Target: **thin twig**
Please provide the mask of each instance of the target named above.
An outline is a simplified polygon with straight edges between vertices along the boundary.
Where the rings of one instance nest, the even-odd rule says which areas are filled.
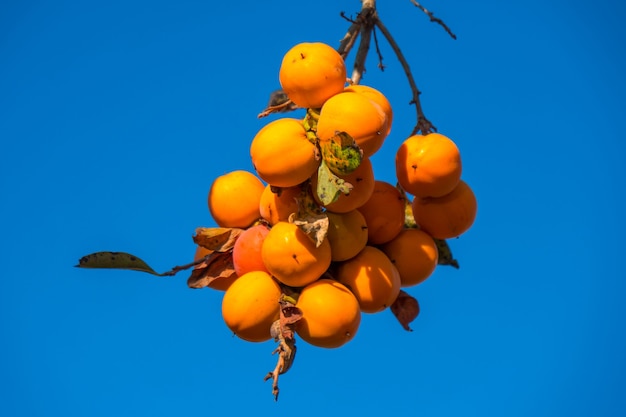
[[[417,114],[417,123],[411,134],[412,135],[420,131],[424,134],[428,133],[432,131],[436,131],[436,127],[425,117],[419,98],[421,93],[416,84],[408,63],[395,40],[386,27],[378,17],[375,23],[387,40],[394,51],[404,70],[408,80],[412,93],[412,99],[410,103],[415,105]]]
[[[360,23],[347,18],[342,11],[341,16],[352,23],[347,32],[341,41],[339,46],[337,50],[344,60],[345,60],[350,51],[354,45],[359,34]]]
[[[385,67],[383,63],[383,58],[382,53],[380,49],[376,32],[376,28],[374,27],[372,31],[373,36],[375,45],[376,52],[379,60],[378,66],[381,71],[384,71]]]
[[[434,13],[428,10],[417,1],[415,0],[411,0],[411,2],[429,17],[430,21],[438,24],[443,27],[443,28],[455,41],[457,38],[456,36],[450,29],[440,18],[434,17]]]
[[[360,22],[360,29],[361,40],[356,55],[351,79],[354,84],[359,84],[360,80],[365,72],[365,63],[369,50],[371,38],[371,34],[377,19],[377,14],[375,9],[371,8],[364,9],[360,12],[357,20]]]

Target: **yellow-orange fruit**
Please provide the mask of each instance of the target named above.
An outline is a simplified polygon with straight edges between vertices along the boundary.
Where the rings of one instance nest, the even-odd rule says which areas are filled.
[[[372,246],[366,246],[358,255],[338,265],[335,276],[337,280],[348,287],[358,300],[361,310],[366,313],[375,313],[383,310],[393,304],[399,293],[401,285],[399,273],[384,252]]]
[[[265,186],[260,179],[250,172],[242,170],[236,170],[218,177],[213,182],[208,195],[208,205],[211,215],[217,224],[221,227],[246,228],[260,218],[259,206],[260,198]]]
[[[451,192],[461,179],[462,167],[460,152],[456,144],[450,139],[443,135],[436,133],[430,133],[426,135],[414,135],[406,139],[399,148],[396,154],[396,175],[399,183],[405,191],[417,197],[440,197]]]
[[[279,80],[282,88],[292,102],[303,108],[320,108],[328,98],[342,91],[346,82],[346,67],[341,55],[333,48],[326,44],[318,42],[306,42],[295,45],[284,55],[279,72]]]
[[[265,271],[252,271],[241,276],[231,284],[224,294],[222,301],[222,315],[225,323],[232,332],[243,340],[254,342],[262,342],[271,339],[270,328],[273,322],[279,318],[279,301],[281,294],[280,285]]]
[[[373,101],[378,104],[385,114],[387,119],[387,136],[390,131],[392,126],[393,116],[393,111],[390,103],[385,95],[381,92],[373,87],[361,84],[354,84],[346,87],[343,91],[351,92],[355,92],[361,94],[365,96]]]
[[[477,201],[473,191],[463,180],[460,180],[458,185],[450,193],[438,198],[415,198],[412,203],[413,214],[416,222],[420,227],[424,231],[436,239],[448,239],[460,236],[470,228],[474,222],[477,212]]]
[[[206,287],[221,291],[226,291],[230,286],[239,276],[235,273],[234,273],[227,277],[220,277],[213,280]],[[199,259],[203,258],[213,252],[210,250],[198,245],[194,256],[194,261],[198,261]]]
[[[288,222],[278,221],[270,230],[265,239],[261,249],[263,261],[268,271],[278,280],[286,285],[294,287],[302,287],[318,279],[329,268],[331,261],[331,249],[328,240],[324,239],[321,245],[317,247],[311,238],[296,225]]]
[[[308,140],[304,126],[300,120],[292,118],[282,118],[270,122],[258,131],[251,143],[250,151],[252,162],[259,177],[271,185],[279,187],[290,187],[298,185],[308,179],[317,169],[320,163],[317,157],[316,146]]]
[[[372,164],[369,158],[363,158],[359,166],[351,173],[347,175],[338,177],[353,185],[353,187],[349,194],[341,194],[336,201],[325,206],[328,211],[338,213],[345,213],[358,208],[364,204],[370,197],[374,190],[375,180],[373,168]],[[315,200],[321,204],[315,191],[317,186],[317,175],[313,175],[311,183]]]
[[[401,283],[401,287],[408,287],[416,285],[430,277],[436,268],[438,260],[438,249],[432,237],[425,232],[419,229],[405,229],[397,236],[392,240],[381,247],[382,250],[388,257],[397,269],[400,275]]]
[[[275,193],[271,190],[271,186],[268,184],[261,195],[260,204],[260,216],[272,225],[276,224],[279,221],[287,221],[292,213],[296,213],[298,210],[298,199],[302,193],[300,186],[281,188],[280,189],[279,193]]]
[[[352,340],[356,334],[361,320],[361,314],[358,302],[354,295],[343,285],[333,280],[323,278],[312,283],[303,288],[300,294],[296,305],[303,313],[302,319],[297,322],[296,331],[301,339],[315,346],[327,348],[337,348]]]
[[[364,95],[349,90],[335,95],[328,99],[321,108],[317,128],[317,135],[320,141],[328,140],[339,132],[347,132],[362,150],[364,157],[370,157],[381,147],[388,132],[388,121],[385,113],[378,104]]]
[[[232,258],[235,272],[239,276],[243,275],[248,272],[255,271],[267,271],[261,255],[262,244],[270,229],[264,224],[257,224],[243,231],[237,238],[233,247],[232,254]]]
[[[404,226],[405,218],[405,199],[398,189],[393,185],[384,181],[377,180],[372,194],[368,201],[357,209],[365,219],[368,230],[368,243],[372,245],[376,245],[385,243],[391,240],[401,232]]]
[[[332,257],[332,261],[343,261],[351,258],[355,256],[366,246],[368,238],[368,227],[362,214],[356,209],[346,213],[337,213],[327,212],[329,223],[327,238],[330,244]]]

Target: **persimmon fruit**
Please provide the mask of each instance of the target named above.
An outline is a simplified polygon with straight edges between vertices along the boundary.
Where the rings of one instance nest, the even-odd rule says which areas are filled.
[[[261,255],[262,244],[270,230],[265,224],[257,224],[241,232],[234,244],[232,253],[235,272],[240,276],[248,272],[255,271],[267,271]]]
[[[265,186],[259,178],[250,172],[243,170],[237,170],[225,174],[216,178],[211,185],[208,197],[208,205],[211,216],[220,227],[242,228],[246,228],[260,218],[259,203],[260,205],[260,198]]]
[[[473,191],[469,185],[464,181],[460,180],[457,186],[450,193],[438,198],[415,198],[412,203],[413,215],[417,224],[427,233],[436,239],[448,239],[457,237],[466,232],[471,227],[475,220],[477,212],[477,200]]]
[[[414,135],[406,139],[397,150],[395,163],[398,182],[405,191],[417,197],[440,197],[449,193],[454,189],[460,180],[462,171],[462,164],[460,152],[455,142],[440,133],[430,133],[425,135]]]
[[[386,114],[378,104],[363,94],[352,91],[344,91],[329,98],[321,108],[317,125],[317,136],[321,142],[328,140],[339,132],[346,132],[352,137],[363,152],[363,157],[370,157],[381,147],[388,133],[388,122]]]
[[[331,249],[332,261],[338,262],[346,260],[355,256],[366,246],[368,239],[368,227],[364,217],[357,209],[346,213],[339,213],[327,212],[329,222],[329,226],[327,236]]]
[[[224,294],[222,301],[222,314],[225,324],[235,335],[244,340],[252,342],[262,342],[271,339],[270,328],[273,322],[279,318],[279,301],[281,294],[281,288],[274,278],[264,271],[252,271],[241,276],[231,284]]]
[[[259,130],[253,139],[250,148],[250,153],[253,165],[259,177],[269,184],[278,187],[290,187],[295,186],[310,178],[319,166],[320,162],[315,144],[307,138],[305,128],[300,120],[292,118],[280,118],[267,124]]]
[[[385,243],[391,240],[401,232],[404,226],[405,218],[405,198],[395,186],[385,181],[376,180],[373,193],[367,201],[357,209],[363,216],[366,222],[368,230],[368,243],[371,245],[377,245]]]
[[[438,250],[434,239],[428,234],[422,230],[418,229],[405,229],[397,236],[392,240],[381,246],[381,249],[388,257],[397,269],[400,275],[401,283],[401,287],[410,287],[421,283],[431,276],[436,268],[438,260]]]
[[[271,228],[262,245],[262,258],[267,269],[279,282],[292,287],[302,287],[318,279],[329,268],[331,261],[331,248],[328,240],[324,239],[319,246],[302,230],[296,224],[280,221]]]
[[[386,134],[389,134],[392,126],[393,116],[393,111],[390,103],[386,96],[380,91],[370,86],[365,85],[361,84],[353,84],[346,87],[343,91],[349,92],[353,92],[361,94],[378,104],[385,114],[387,121],[387,130]]]
[[[294,46],[285,53],[279,71],[279,80],[282,88],[292,102],[302,108],[320,108],[326,100],[343,90],[346,83],[347,70],[343,58],[332,46],[319,42],[303,42]]]
[[[335,274],[337,280],[348,287],[356,297],[363,312],[368,313],[374,313],[382,311],[393,303],[399,294],[401,283],[399,273],[385,253],[373,246],[365,246],[365,248],[354,257],[339,264],[336,269]]]
[[[296,324],[296,332],[302,340],[312,345],[325,348],[337,348],[352,340],[357,333],[361,320],[361,313],[358,301],[352,292],[342,284],[332,279],[322,278],[304,287],[300,294],[296,305],[302,312],[302,318]]]
[[[287,221],[292,213],[296,213],[299,208],[298,200],[302,195],[302,188],[299,186],[281,188],[276,192],[272,191],[272,187],[268,184],[261,195],[260,202],[260,216],[271,225],[275,224],[279,221]]]

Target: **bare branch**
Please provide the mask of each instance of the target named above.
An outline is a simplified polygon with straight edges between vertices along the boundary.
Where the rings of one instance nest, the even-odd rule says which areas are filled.
[[[365,70],[365,62],[369,49],[371,38],[371,34],[377,18],[376,9],[363,9],[359,15],[357,20],[360,22],[361,30],[361,40],[356,55],[351,79],[354,84],[359,84]]]
[[[358,37],[361,24],[346,17],[342,11],[341,16],[352,23],[348,30],[346,34],[340,42],[340,44],[337,50],[344,60],[345,60],[350,51],[354,45]]]
[[[434,17],[434,13],[428,10],[417,1],[415,0],[411,0],[411,2],[429,17],[430,21],[438,24],[443,27],[444,30],[455,40],[457,39],[456,35],[452,32],[448,26],[439,18]]]
[[[408,80],[412,93],[412,99],[410,103],[415,105],[417,114],[417,123],[411,134],[412,135],[420,131],[424,134],[428,133],[432,131],[436,131],[436,127],[425,117],[419,100],[419,96],[421,93],[416,84],[408,63],[395,40],[380,19],[376,19],[375,23],[378,28],[385,37],[394,51],[404,70]]]

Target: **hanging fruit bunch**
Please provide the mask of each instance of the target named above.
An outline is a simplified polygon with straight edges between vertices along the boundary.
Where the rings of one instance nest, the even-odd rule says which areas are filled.
[[[197,229],[193,239],[197,246],[193,262],[159,274],[141,260],[127,253],[101,252],[82,257],[78,266],[134,269],[159,275],[172,275],[182,270],[192,269],[187,286],[222,291],[222,317],[226,326],[238,337],[249,342],[276,341],[278,362],[265,378],[273,380],[273,395],[278,396],[278,376],[289,369],[295,357],[296,337],[320,348],[337,348],[353,340],[358,333],[362,314],[376,314],[390,309],[405,330],[419,313],[419,302],[404,290],[424,282],[440,264],[457,266],[445,240],[460,236],[473,225],[478,206],[471,187],[462,180],[461,152],[451,138],[435,132],[418,111],[419,134],[412,132],[396,150],[395,169],[397,184],[377,179],[371,157],[385,145],[393,123],[393,110],[385,95],[374,87],[358,84],[359,76],[348,77],[343,55],[324,42],[298,43],[284,55],[278,74],[282,90],[272,96],[271,105],[260,116],[297,109],[307,109],[303,118],[283,116],[265,124],[250,141],[250,157],[255,171],[236,170],[215,178],[208,193],[208,209],[218,227]]]

